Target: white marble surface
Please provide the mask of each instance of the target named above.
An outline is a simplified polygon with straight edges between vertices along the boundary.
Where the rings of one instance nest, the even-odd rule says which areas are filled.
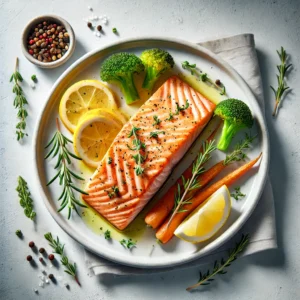
[[[95,0],[85,1],[0,0],[0,92],[1,102],[0,125],[0,199],[1,203],[0,218],[1,243],[0,248],[0,299],[85,299],[233,299],[299,299],[300,273],[299,241],[298,236],[300,228],[300,188],[299,184],[300,170],[300,112],[299,108],[300,80],[298,69],[300,61],[299,51],[300,45],[300,1],[228,1],[189,1],[185,0],[155,1],[99,1]],[[45,209],[35,185],[32,167],[32,150],[31,141],[36,120],[50,87],[65,68],[86,52],[121,38],[155,35],[180,38],[194,41],[252,31],[255,35],[265,90],[266,114],[271,140],[271,163],[270,172],[275,198],[279,250],[259,254],[239,260],[231,267],[228,274],[219,278],[210,286],[191,293],[185,292],[185,287],[195,282],[198,276],[198,269],[193,269],[161,275],[153,275],[130,278],[111,278],[100,282],[98,277],[90,278],[83,262],[81,246],[66,235],[56,224]],[[52,13],[60,15],[68,20],[73,27],[77,36],[77,48],[72,58],[62,67],[52,70],[41,70],[26,61],[21,52],[20,41],[22,29],[31,18],[46,13]],[[31,288],[38,286],[38,278],[39,270],[33,269],[24,259],[31,252],[27,245],[29,240],[37,240],[47,229],[59,235],[66,245],[69,256],[77,262],[82,288],[77,287],[66,275],[64,280],[70,283],[71,289],[52,285],[39,289],[39,295],[35,295]],[[15,134],[16,112],[12,105],[13,97],[9,78],[14,67],[16,55],[20,57],[20,70],[25,79],[24,90],[29,100],[28,137],[22,146],[16,141]],[[291,55],[294,68],[289,77],[289,85],[294,89],[286,98],[276,121],[271,116],[273,105],[273,96],[269,88],[269,84],[276,84],[275,66],[278,61],[276,51],[282,44]],[[37,226],[24,217],[15,192],[16,180],[19,173],[28,180],[38,215]],[[86,26],[82,19],[93,14],[88,10],[87,5],[92,6],[96,15],[106,15],[110,18],[108,26],[103,25],[107,35],[97,39]],[[35,90],[31,89],[28,84],[31,74],[36,74],[39,80]],[[14,233],[19,227],[25,234],[24,242],[18,240]],[[111,27],[117,27],[120,34],[119,38],[111,33]]]

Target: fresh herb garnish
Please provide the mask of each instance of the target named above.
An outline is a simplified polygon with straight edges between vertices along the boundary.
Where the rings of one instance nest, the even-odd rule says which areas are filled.
[[[142,168],[141,164],[144,163],[144,162],[147,158],[147,156],[144,156],[139,153],[137,154],[132,156],[134,159],[137,165],[135,169],[136,176],[137,174],[138,176],[143,174],[144,172],[144,168]]]
[[[23,81],[23,78],[19,72],[18,69],[18,58],[16,58],[15,70],[13,74],[11,75],[10,82],[14,81],[13,92],[15,94],[15,98],[13,103],[15,108],[18,109],[17,118],[18,116],[19,121],[16,126],[17,131],[16,129],[17,139],[18,141],[28,135],[24,132],[26,128],[26,119],[28,115],[28,111],[24,108],[28,103],[27,99],[25,98],[23,90],[19,83]]]
[[[176,108],[175,115],[179,115],[180,112],[183,111],[189,107],[189,103],[187,98],[186,103],[184,106],[183,104],[181,108],[177,102],[176,103]]]
[[[154,122],[152,125],[155,126],[160,124],[161,122],[161,120],[157,117],[159,116],[155,115],[153,116]]]
[[[117,28],[112,28],[112,32],[116,34],[117,32]]]
[[[287,57],[288,57],[284,48],[282,46],[279,53],[278,49],[277,51],[278,55],[282,64],[276,66],[279,72],[279,76],[278,74],[277,77],[278,86],[276,91],[274,87],[270,86],[273,91],[275,95],[275,105],[274,110],[272,115],[276,117],[281,102],[283,98],[282,97],[285,91],[286,91],[290,88],[285,84],[285,79],[286,73],[292,66],[292,64],[287,65]]]
[[[185,204],[189,204],[193,196],[193,191],[199,188],[200,184],[197,179],[198,179],[199,175],[205,171],[203,165],[211,158],[211,154],[216,148],[213,141],[209,142],[205,142],[203,146],[203,152],[199,153],[192,167],[192,174],[191,178],[186,179],[183,175],[182,177],[183,189],[183,193],[182,193],[180,184],[177,185],[177,192],[174,197],[174,205],[173,212],[169,220],[168,224],[169,225],[176,214],[182,212],[187,211],[182,208]]]
[[[234,151],[231,154],[227,155],[224,161],[224,165],[227,165],[235,161],[240,161],[245,159],[246,158],[246,154],[242,151],[250,148],[250,145],[257,136],[253,136],[246,134],[245,139],[236,144]]]
[[[16,234],[20,239],[23,235],[21,230],[16,230],[15,234]]]
[[[121,245],[128,249],[133,249],[131,248],[136,247],[136,242],[132,241],[131,237],[130,239],[122,239],[120,242]]]
[[[31,80],[35,82],[37,81],[37,76],[35,74],[31,76]]]
[[[200,69],[197,68],[196,64],[191,64],[187,61],[184,61],[182,64],[182,68],[190,71],[191,75],[195,76],[197,78],[203,82],[207,82],[215,88],[220,91],[220,95],[226,95],[226,90],[224,85],[220,82],[217,84],[209,77],[207,73],[203,73]]]
[[[112,192],[109,192],[108,190],[108,195],[110,199],[116,196],[118,196],[119,192],[119,188],[116,186],[112,186]]]
[[[171,121],[174,117],[173,118],[173,113],[171,112],[169,112],[169,117],[165,120]]]
[[[203,274],[200,271],[200,277],[198,283],[187,288],[186,290],[189,291],[196,288],[200,286],[209,285],[214,279],[213,277],[218,274],[222,275],[228,273],[224,269],[230,266],[232,262],[236,260],[238,255],[239,254],[245,249],[249,242],[249,235],[242,235],[241,239],[236,245],[234,249],[230,249],[228,252],[228,257],[225,261],[222,257],[221,262],[215,261],[214,266],[212,271],[208,270],[207,272]]]
[[[241,188],[239,187],[235,187],[234,189],[234,193],[231,193],[231,198],[232,196],[235,200],[239,201],[237,200],[241,200],[238,198],[242,198],[246,196],[246,195],[241,192]]]
[[[20,201],[20,205],[24,208],[24,215],[32,220],[35,218],[36,214],[33,207],[33,200],[32,200],[30,192],[28,188],[27,182],[20,176],[18,178],[18,185],[16,189],[16,192],[17,190]]]
[[[44,236],[47,241],[48,239],[49,245],[55,250],[52,252],[59,254],[61,257],[61,263],[66,267],[65,272],[73,277],[79,286],[81,286],[80,282],[78,280],[76,273],[76,264],[71,264],[68,259],[68,258],[64,253],[64,245],[61,244],[58,237],[55,240],[50,232],[49,232],[44,235]]]
[[[111,232],[108,230],[107,229],[104,233],[104,236],[106,240],[112,239],[111,238]]]
[[[165,131],[157,131],[153,132],[150,132],[150,138],[158,138],[158,135],[161,134],[165,134]]]
[[[57,212],[61,212],[65,207],[68,207],[68,219],[70,219],[72,209],[75,209],[76,213],[80,215],[76,206],[85,207],[88,207],[78,201],[74,194],[74,190],[82,194],[89,195],[87,193],[75,186],[73,182],[73,178],[80,180],[85,180],[83,178],[71,171],[68,167],[71,163],[71,157],[77,160],[82,160],[80,158],[68,150],[67,145],[68,143],[72,143],[72,141],[62,134],[59,126],[58,119],[56,119],[57,130],[52,138],[45,148],[52,146],[51,150],[48,153],[45,157],[45,159],[49,158],[52,154],[52,158],[58,155],[57,162],[54,169],[58,170],[57,174],[47,183],[47,187],[52,183],[59,177],[59,185],[63,186],[63,191],[58,199],[58,201],[62,200],[59,211]]]
[[[134,147],[130,147],[127,143],[127,147],[131,150],[136,150],[145,149],[145,144],[141,142],[137,134],[137,132],[142,128],[138,128],[134,126],[133,125],[132,129],[129,134],[128,137],[130,137],[134,136],[134,138],[133,143],[132,141]]]
[[[111,164],[112,162],[112,158],[110,156],[108,159],[108,164]]]

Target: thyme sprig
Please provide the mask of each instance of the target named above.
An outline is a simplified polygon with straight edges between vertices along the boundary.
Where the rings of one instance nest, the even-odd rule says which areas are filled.
[[[116,186],[112,186],[112,192],[109,192],[108,190],[108,195],[111,200],[114,196],[115,197],[119,195],[119,188]]]
[[[200,286],[209,285],[212,281],[216,280],[213,277],[218,274],[222,275],[228,273],[224,269],[230,266],[232,262],[236,260],[238,255],[245,249],[249,242],[249,235],[242,235],[241,240],[235,245],[234,249],[230,249],[228,252],[228,256],[226,260],[223,259],[223,258],[219,261],[221,262],[215,261],[214,266],[212,271],[208,270],[207,272],[203,274],[200,271],[200,276],[199,281],[195,284],[187,288],[186,290],[189,291],[196,288]]]
[[[28,102],[24,94],[22,87],[21,87],[19,83],[23,81],[23,77],[21,75],[18,70],[18,58],[17,56],[16,61],[14,73],[13,73],[10,78],[10,82],[14,82],[13,90],[12,90],[15,95],[14,101],[13,103],[15,108],[18,109],[17,118],[18,116],[19,121],[16,126],[17,131],[16,129],[17,139],[18,141],[24,138],[25,134],[26,136],[29,135],[25,133],[26,125],[26,119],[28,115],[28,113],[24,106],[28,104]]]
[[[153,117],[154,123],[151,125],[155,126],[160,124],[161,122],[161,120],[157,117],[159,116],[155,115]]]
[[[168,224],[169,225],[176,214],[182,212],[187,211],[182,208],[185,204],[189,204],[193,196],[191,193],[192,192],[200,187],[200,184],[197,179],[199,175],[205,171],[203,165],[211,158],[211,154],[216,148],[214,141],[209,141],[211,142],[206,141],[203,145],[203,151],[199,153],[192,167],[192,174],[191,178],[186,179],[183,175],[182,177],[183,191],[182,193],[180,184],[177,185],[177,192],[174,197],[174,205],[173,212],[169,220]]]
[[[49,242],[49,244],[54,250],[53,252],[61,256],[61,263],[66,267],[65,272],[73,277],[79,286],[81,286],[81,285],[77,277],[76,271],[77,271],[76,265],[75,263],[73,264],[70,263],[68,258],[64,253],[64,245],[60,243],[58,236],[55,240],[50,232],[49,232],[44,235],[45,239]]]
[[[241,192],[241,187],[235,187],[234,190],[234,192],[230,194],[232,198],[233,197],[236,201],[237,199],[237,201],[246,196],[246,195]]]
[[[147,158],[147,156],[143,156],[143,155],[139,153],[137,154],[132,156],[134,159],[136,163],[136,167],[135,170],[137,176],[138,174],[138,176],[144,173],[144,168],[141,166]]]
[[[175,115],[179,115],[180,112],[185,110],[189,107],[189,103],[187,98],[186,103],[186,104],[181,106],[181,108],[177,102],[176,103],[176,108]]]
[[[107,229],[104,233],[104,236],[106,240],[110,240],[111,238],[111,231]]]
[[[218,84],[209,77],[207,73],[203,73],[197,66],[196,64],[191,64],[187,61],[183,61],[185,62],[182,62],[182,68],[190,71],[191,75],[195,76],[195,77],[203,82],[207,82],[215,88],[220,91],[220,95],[226,95],[226,89],[224,85],[219,81],[218,80]]]
[[[133,136],[134,138],[133,143],[132,141],[133,146],[134,147],[132,147],[127,144],[127,147],[131,150],[138,150],[145,149],[145,144],[141,142],[139,138],[137,132],[142,128],[138,128],[134,126],[132,126],[132,130],[130,132],[128,136],[129,138]]]
[[[77,160],[81,160],[81,158],[77,156],[68,150],[67,145],[68,143],[72,143],[72,141],[62,134],[60,130],[58,119],[56,119],[57,130],[52,138],[45,148],[52,146],[51,150],[48,153],[45,157],[47,160],[52,154],[52,158],[58,155],[57,163],[54,168],[58,171],[56,175],[47,183],[47,187],[52,183],[59,177],[59,185],[63,186],[63,190],[59,198],[58,197],[58,201],[62,200],[60,207],[57,212],[61,212],[65,207],[68,207],[68,219],[70,219],[72,210],[73,208],[79,216],[78,210],[76,206],[78,206],[86,208],[87,206],[81,203],[75,197],[74,190],[82,194],[88,195],[88,194],[74,185],[73,178],[80,180],[84,180],[85,179],[76,174],[67,166],[71,164],[71,157]]]
[[[227,165],[235,161],[240,161],[245,159],[247,155],[244,152],[245,149],[249,149],[252,142],[256,139],[257,135],[253,136],[246,134],[244,139],[237,143],[234,150],[231,154],[228,154],[225,159],[223,164],[226,165]]]
[[[275,95],[275,105],[274,110],[272,115],[275,117],[277,115],[280,104],[283,98],[282,98],[285,91],[286,91],[290,88],[285,84],[285,79],[286,73],[292,66],[292,64],[287,65],[287,59],[288,57],[284,48],[282,46],[279,52],[277,49],[277,53],[280,59],[281,63],[281,64],[276,66],[279,72],[279,75],[275,75],[277,76],[277,81],[278,85],[277,90],[272,86],[270,86],[273,91]]]
[[[20,176],[18,178],[18,185],[16,189],[16,192],[17,190],[20,201],[20,205],[24,208],[24,215],[32,220],[35,218],[36,214],[33,207],[33,200],[32,200],[30,192],[28,188],[27,182]]]

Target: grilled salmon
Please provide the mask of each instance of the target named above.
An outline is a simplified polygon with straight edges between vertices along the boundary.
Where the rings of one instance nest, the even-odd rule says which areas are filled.
[[[211,118],[214,110],[215,105],[194,89],[174,75],[165,82],[124,126],[113,142],[108,151],[90,180],[86,190],[89,195],[83,195],[83,199],[116,227],[120,230],[125,229],[133,220],[164,183],[173,168],[183,156]]]

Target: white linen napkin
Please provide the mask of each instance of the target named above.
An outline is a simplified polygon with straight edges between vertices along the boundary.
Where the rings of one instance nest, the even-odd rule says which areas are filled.
[[[243,77],[250,87],[264,112],[263,90],[253,34],[243,34],[235,36],[198,43],[217,54],[231,65]],[[268,178],[264,191],[258,204],[253,214],[239,232],[250,233],[250,242],[243,254],[245,256],[265,250],[277,248],[273,192]],[[175,269],[195,267],[211,261],[229,248],[233,247],[235,239],[231,240],[211,254],[194,261],[174,267],[169,268],[147,269],[143,269],[126,266],[109,261],[85,250],[85,261],[91,276],[96,275],[117,275],[124,276],[128,275],[147,274],[155,272],[163,272]]]

